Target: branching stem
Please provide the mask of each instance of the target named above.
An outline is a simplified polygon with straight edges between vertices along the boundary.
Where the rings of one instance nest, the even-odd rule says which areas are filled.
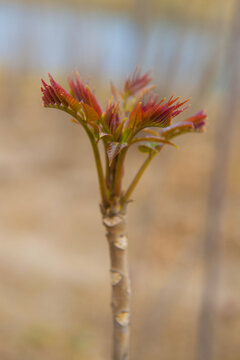
[[[152,151],[151,151],[146,159],[135,176],[128,188],[124,196],[122,197],[121,202],[122,204],[126,203],[129,199],[139,181],[147,167],[150,163],[153,158],[156,154],[156,152]]]
[[[94,140],[93,138],[91,141],[92,146],[94,154],[95,161],[97,169],[99,183],[100,189],[103,205],[105,207],[109,204],[109,200],[108,193],[105,180],[103,171],[102,166],[101,160],[99,152],[97,145]]]

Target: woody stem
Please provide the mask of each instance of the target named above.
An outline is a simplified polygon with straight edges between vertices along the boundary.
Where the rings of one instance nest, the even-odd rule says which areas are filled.
[[[103,217],[103,222],[107,231],[107,238],[109,246],[111,263],[110,274],[111,274],[112,296],[112,303],[111,301],[113,318],[113,339],[112,360],[128,360],[129,358],[130,317],[130,283],[128,269],[127,249],[128,245],[126,234],[126,223],[124,215],[119,213],[113,216],[107,216]]]

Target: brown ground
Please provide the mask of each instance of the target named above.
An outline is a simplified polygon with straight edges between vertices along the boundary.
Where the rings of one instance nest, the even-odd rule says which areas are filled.
[[[6,102],[2,103],[0,130],[0,234],[0,360],[108,360],[110,355],[111,332],[109,269],[108,250],[98,206],[99,200],[95,170],[90,147],[80,128],[66,120],[66,115],[41,108],[38,84],[17,101],[6,109]],[[156,158],[134,195],[134,203],[129,206],[129,231],[132,287],[133,293],[132,360],[189,360],[194,358],[197,335],[197,325],[202,283],[201,246],[206,214],[206,194],[214,153],[212,142],[215,124],[213,108],[210,103],[208,111],[210,116],[208,133],[201,135],[189,135],[178,141],[180,152],[168,147]],[[218,305],[218,327],[216,343],[216,360],[238,360],[240,356],[240,293],[239,279],[240,263],[240,230],[239,148],[237,136],[232,149],[223,251],[221,282]],[[128,169],[134,168],[144,155],[133,152],[129,160]],[[126,170],[126,179],[133,175]]]

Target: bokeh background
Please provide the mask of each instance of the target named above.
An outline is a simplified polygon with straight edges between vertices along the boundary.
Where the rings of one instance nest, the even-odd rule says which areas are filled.
[[[132,360],[238,360],[240,356],[240,165],[239,122],[240,7],[238,0],[144,0],[75,0],[1,1],[0,10],[0,360],[106,360],[110,358],[112,320],[110,310],[109,261],[107,244],[101,222],[97,181],[91,148],[81,129],[70,122],[65,114],[43,108],[41,104],[40,77],[46,78],[49,71],[61,84],[66,85],[66,78],[76,68],[84,80],[89,82],[104,105],[109,94],[109,80],[120,86],[138,64],[143,70],[151,69],[160,97],[175,95],[193,98],[186,117],[204,108],[209,117],[207,133],[187,135],[176,140],[181,150],[167,148],[154,160],[135,193],[133,202],[129,207],[130,268],[132,283],[132,306],[133,310],[131,356]],[[138,165],[143,161],[143,155],[133,150],[129,156],[125,179],[129,181]]]

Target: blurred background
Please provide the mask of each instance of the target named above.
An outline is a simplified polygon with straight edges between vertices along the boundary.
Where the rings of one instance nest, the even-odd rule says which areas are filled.
[[[173,94],[192,98],[191,107],[183,116],[189,116],[203,108],[209,116],[207,133],[187,135],[176,140],[181,150],[167,148],[154,160],[134,194],[134,202],[129,205],[129,248],[133,311],[131,353],[131,360],[238,360],[240,356],[240,173],[239,112],[240,6],[238,0],[144,0],[74,0],[22,1],[0,1],[0,317],[0,360],[110,360],[112,320],[110,309],[109,262],[108,248],[99,210],[99,197],[96,173],[90,146],[83,131],[70,122],[66,114],[42,108],[39,77],[47,78],[48,71],[65,87],[68,74],[77,69],[84,81],[89,81],[103,105],[110,94],[109,79],[119,86],[138,64],[144,71],[150,69],[161,98]],[[133,150],[129,157],[125,180],[127,184],[145,156]]]

